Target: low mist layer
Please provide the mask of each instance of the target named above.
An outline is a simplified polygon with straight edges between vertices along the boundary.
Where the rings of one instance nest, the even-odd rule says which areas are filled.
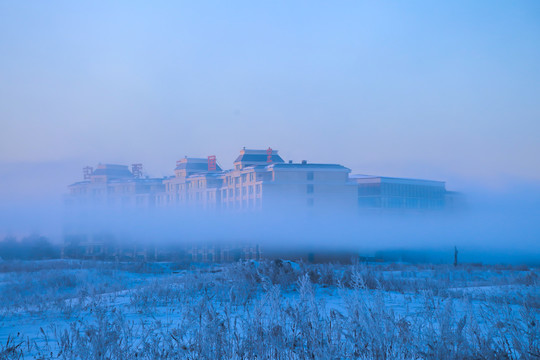
[[[0,232],[3,236],[22,237],[30,234],[43,235],[60,244],[67,235],[85,234],[105,234],[118,243],[158,246],[206,244],[246,244],[259,245],[265,253],[280,252],[352,252],[372,256],[383,251],[396,253],[427,252],[433,254],[443,253],[450,260],[455,246],[459,248],[461,259],[472,262],[488,262],[537,261],[540,257],[540,207],[540,192],[536,186],[513,191],[466,193],[466,203],[460,208],[449,211],[404,213],[345,211],[341,209],[330,209],[314,212],[290,208],[256,212],[229,212],[207,211],[188,208],[112,209],[104,207],[68,208],[59,199],[34,201],[3,202],[0,209]]]

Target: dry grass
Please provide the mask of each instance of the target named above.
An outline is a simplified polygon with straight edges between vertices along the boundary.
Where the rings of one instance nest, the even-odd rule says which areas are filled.
[[[172,265],[116,265],[109,263],[57,264],[57,268],[28,263],[30,270],[19,263],[10,271],[4,271],[0,305],[4,323],[33,309],[52,317],[67,319],[62,324],[41,326],[37,334],[22,334],[15,326],[6,341],[0,344],[0,359],[38,358],[47,359],[317,359],[533,359],[540,358],[538,269],[466,266],[455,268],[441,265],[417,266],[399,264],[361,265],[353,266],[292,264],[280,261],[264,261],[260,263],[249,262],[186,270],[178,274],[171,274]]]

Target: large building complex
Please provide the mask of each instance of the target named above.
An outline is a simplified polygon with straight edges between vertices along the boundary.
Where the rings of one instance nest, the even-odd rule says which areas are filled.
[[[96,169],[84,168],[84,180],[70,185],[66,203],[71,206],[71,213],[87,213],[96,207],[119,209],[129,208],[184,209],[191,211],[230,212],[260,212],[271,211],[340,212],[350,214],[366,212],[423,212],[444,210],[452,201],[453,193],[447,192],[444,182],[427,180],[361,175],[351,175],[351,170],[339,164],[330,164],[284,161],[276,149],[252,150],[243,148],[234,162],[232,169],[224,170],[218,164],[214,155],[204,158],[185,158],[177,161],[173,176],[162,178],[149,178],[142,175],[142,165],[136,163],[131,167],[120,165],[98,165]],[[91,228],[84,237],[72,236],[80,245],[86,255],[92,256],[104,251],[102,235],[90,235]],[[224,255],[214,249],[202,251],[195,249],[190,252],[194,258],[216,258],[230,256],[231,250]],[[72,227],[78,231],[85,226],[75,223]]]
[[[284,161],[275,149],[257,150],[242,149],[233,164],[233,169],[224,170],[218,165],[214,156],[206,158],[185,158],[177,161],[173,176],[162,178],[142,177],[142,165],[132,164],[132,171],[125,165],[98,165],[95,170],[88,167],[84,169],[84,180],[70,185],[67,202],[71,204],[89,204],[119,207],[187,207],[197,209],[238,211],[267,210],[289,208],[338,209],[346,211],[353,211],[360,209],[415,210],[419,211],[444,209],[450,201],[451,192],[446,191],[445,182],[437,181],[364,175],[350,175],[351,170],[339,164],[326,164]]]
[[[351,210],[355,207],[355,184],[349,178],[350,169],[336,164],[312,164],[304,161],[300,163],[284,162],[276,150],[254,150],[242,149],[231,170],[223,171],[212,159],[188,158],[178,161],[174,177],[163,179],[165,191],[158,196],[157,206],[186,206],[198,208],[237,211],[259,211],[265,209],[286,208],[324,208],[333,207]]]

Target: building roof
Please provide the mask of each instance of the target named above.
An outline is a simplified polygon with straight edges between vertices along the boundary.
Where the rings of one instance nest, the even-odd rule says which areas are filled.
[[[235,163],[237,162],[248,163],[255,163],[268,162],[268,155],[266,154],[241,154],[236,158]],[[276,155],[271,155],[271,162],[274,163],[283,163],[284,161],[279,155],[275,154]]]
[[[186,172],[203,172],[208,171],[208,159],[204,158],[186,158],[181,160],[177,164],[175,170],[186,170]],[[216,171],[222,171],[221,167],[216,163]]]
[[[134,176],[129,170],[128,166],[124,165],[104,164],[99,164],[96,169],[92,172],[92,176],[106,176],[110,178],[128,178]]]
[[[85,185],[90,184],[90,181],[88,180],[82,180],[84,181],[79,181],[71,184],[67,186],[70,187],[82,185]]]
[[[240,155],[238,156],[234,162],[235,164],[239,162],[244,166],[252,164],[271,163],[282,163],[285,161],[278,155],[278,151],[270,149],[266,150],[262,150],[246,149],[245,148],[240,151]],[[267,160],[270,154],[270,162]]]
[[[445,182],[443,181],[428,180],[424,179],[407,178],[389,177],[372,175],[356,174],[350,176],[351,180],[357,180],[357,182],[362,183],[376,182],[381,183],[397,183],[413,185],[418,185],[441,186],[445,186]]]
[[[272,167],[276,169],[302,169],[309,170],[318,169],[337,170],[350,171],[350,169],[341,165],[337,164],[329,164],[307,163],[281,163],[277,164],[271,164],[266,167]]]

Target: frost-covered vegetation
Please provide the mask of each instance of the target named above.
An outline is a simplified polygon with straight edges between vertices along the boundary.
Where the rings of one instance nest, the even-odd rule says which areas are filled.
[[[419,265],[397,264],[317,265],[278,260],[217,265],[200,265],[161,263],[115,263],[53,260],[28,262],[0,261],[0,359],[38,358],[49,359],[350,359],[532,359],[540,357],[539,306],[539,269],[526,267]]]

